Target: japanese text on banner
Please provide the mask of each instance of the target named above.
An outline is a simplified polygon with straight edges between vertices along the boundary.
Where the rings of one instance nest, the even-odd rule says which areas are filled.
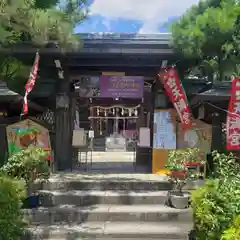
[[[227,150],[240,150],[240,80],[239,78],[235,78],[232,82],[232,87],[230,100],[228,110],[226,126],[227,146],[226,145]]]
[[[39,63],[40,57],[38,52],[37,51],[35,58],[34,63],[31,70],[28,81],[27,82],[25,86],[25,91],[23,107],[23,111],[24,115],[27,115],[28,113],[28,100],[27,98],[29,94],[33,89],[35,84],[36,79],[39,67]]]
[[[179,116],[183,127],[186,128],[190,128],[192,125],[191,113],[190,108],[188,104],[186,95],[184,91],[177,73],[175,68],[170,68],[172,69],[166,70],[161,74],[160,79],[162,82],[166,91],[168,96],[172,102]]]

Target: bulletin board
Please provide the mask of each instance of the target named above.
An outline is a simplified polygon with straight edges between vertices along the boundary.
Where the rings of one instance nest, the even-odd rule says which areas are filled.
[[[176,124],[176,113],[175,109],[165,109],[163,110],[155,110],[154,112],[153,133],[153,141],[152,162],[152,173],[158,173],[164,170],[164,167],[167,162],[168,156],[169,151],[175,149],[176,149],[177,145]]]

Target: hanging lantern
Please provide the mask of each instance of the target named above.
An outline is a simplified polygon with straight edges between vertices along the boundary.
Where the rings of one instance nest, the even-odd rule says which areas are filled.
[[[128,109],[129,112],[129,116],[131,116],[131,114],[132,110],[130,109]]]
[[[115,108],[113,108],[113,116],[115,113]]]
[[[105,118],[107,116],[107,112],[105,108],[104,114]]]
[[[139,115],[138,114],[138,110],[136,108],[135,110],[135,116]]]
[[[100,113],[100,109],[98,108],[97,108],[97,115],[98,117]]]
[[[122,117],[124,114],[124,108],[122,108],[121,111]]]

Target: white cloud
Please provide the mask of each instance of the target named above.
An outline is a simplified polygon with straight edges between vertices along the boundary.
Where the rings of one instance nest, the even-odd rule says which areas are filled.
[[[169,17],[174,16],[179,16],[183,14],[190,6],[199,2],[199,0],[95,0],[91,6],[90,10],[92,15],[100,15],[109,19],[117,19],[119,18],[131,20],[137,20],[142,22],[143,26],[140,32],[143,33],[157,33],[159,24],[163,23],[167,21]]]
[[[109,32],[111,31],[111,21],[107,20],[109,19],[104,19],[102,22],[102,23],[106,28],[108,33]]]

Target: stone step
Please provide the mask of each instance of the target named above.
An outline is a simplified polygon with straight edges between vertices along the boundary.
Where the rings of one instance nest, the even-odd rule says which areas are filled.
[[[135,204],[165,204],[167,200],[167,196],[168,192],[166,191],[145,191],[143,192],[137,191],[138,192],[130,191],[78,191],[74,190],[70,191],[63,191],[39,190],[40,197],[40,201],[42,206],[54,206],[65,205],[69,204],[70,205],[83,206],[101,204],[107,205],[114,204],[132,205]]]
[[[116,238],[103,236],[104,237],[96,237],[98,238],[89,236],[87,238],[86,235],[83,239],[83,237],[77,238],[79,237],[75,238],[70,238],[70,240],[100,240],[116,240]],[[56,237],[58,238],[40,238],[42,239],[37,238],[33,238],[31,239],[44,240],[69,240],[69,238],[67,237],[62,238]],[[184,237],[182,238],[166,239],[168,240],[188,240],[188,238]],[[134,240],[137,238],[118,238],[118,240]],[[156,240],[156,238],[150,238],[146,237],[145,240]],[[167,240],[164,238],[158,238],[158,240]],[[29,240],[28,238],[27,240]]]
[[[49,239],[49,238],[73,240],[74,239],[128,239],[149,239],[180,240],[184,240],[188,239],[188,233],[192,228],[192,224],[180,223],[176,223],[172,222],[171,224],[167,223],[143,222],[123,222],[87,222],[82,224],[74,225],[61,225],[39,226],[33,226],[30,230],[34,236],[30,239]]]
[[[117,151],[111,151],[111,150],[103,152],[104,151],[96,151],[96,150],[92,152],[92,158],[95,159],[116,159],[127,160],[131,160],[135,158],[135,153],[133,152],[123,151],[119,152],[119,150]],[[94,146],[94,149],[96,149],[98,148],[102,150],[102,147],[100,146]],[[83,152],[79,152],[79,155],[85,156],[85,153]],[[90,153],[91,152],[87,153],[90,154]]]
[[[78,238],[74,238],[74,240],[116,240],[116,238],[109,237],[105,237],[105,236],[103,237],[87,237],[81,238],[83,237]],[[70,238],[46,238],[42,239],[41,237],[41,240],[69,240],[69,239]],[[167,239],[170,240],[186,240],[186,239],[184,236],[183,238]],[[119,238],[117,239],[128,240],[132,240],[137,238]],[[156,240],[156,237],[155,239],[151,238],[145,238],[145,240]],[[165,238],[158,238],[158,240],[165,240]],[[72,240],[72,238],[70,239],[70,240]]]
[[[78,174],[80,173],[70,174],[57,174],[50,177],[49,181],[45,182],[40,182],[36,183],[36,189],[53,190],[104,190],[102,191],[111,190],[119,190],[132,191],[130,190],[141,191],[145,190],[148,191],[152,191],[167,190],[172,189],[172,184],[169,182],[167,177],[165,176],[150,174],[101,174],[97,173],[93,174],[87,173]]]
[[[43,185],[39,187],[39,189],[52,190],[62,190],[66,189],[71,190],[103,190],[101,191],[110,190],[122,190],[129,191],[133,190],[138,191],[145,191],[143,190],[150,191],[168,190],[172,189],[172,185],[168,182],[143,182],[115,181],[100,181],[96,182],[90,181],[59,181],[57,182],[46,182],[42,184]]]
[[[33,225],[34,224],[48,225],[60,223],[71,224],[69,223],[79,224],[88,221],[104,221],[102,222],[110,221],[125,222],[123,221],[132,222],[171,222],[192,222],[192,211],[189,209],[180,210],[161,205],[98,205],[86,207],[77,207],[74,205],[60,205],[62,206],[46,208],[42,207],[37,209],[28,209],[24,210],[25,215]]]
[[[128,163],[121,164],[109,163],[111,164],[104,162],[106,163],[98,163],[94,162],[91,164],[89,160],[87,164],[83,163],[82,163],[78,165],[79,169],[80,172],[87,173],[85,172],[92,173],[99,173],[99,172],[107,174],[110,173],[121,173],[130,174],[135,172],[140,173],[146,173],[150,171],[149,168],[150,167],[143,166],[139,166],[132,164],[134,163],[126,164]]]

